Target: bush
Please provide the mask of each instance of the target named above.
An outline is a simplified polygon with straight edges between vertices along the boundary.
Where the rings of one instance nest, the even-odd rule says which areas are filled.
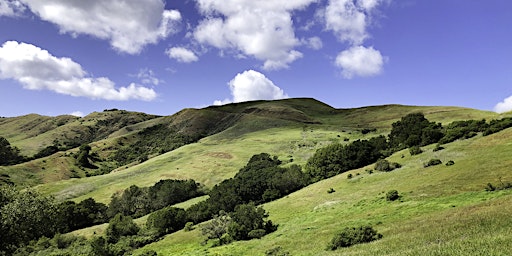
[[[335,250],[341,247],[348,247],[357,244],[370,242],[382,238],[382,234],[377,233],[371,226],[361,226],[359,227],[355,227],[347,228],[343,229],[340,233],[336,234],[328,245],[327,250]]]
[[[445,149],[444,147],[443,147],[439,144],[437,144],[435,148],[434,147],[433,152],[435,152]]]
[[[335,192],[336,191],[332,188],[330,188],[327,192],[330,194]]]
[[[425,168],[430,166],[434,166],[437,165],[442,164],[442,161],[439,159],[430,159],[432,160],[428,160],[430,161],[424,164],[424,166]]]
[[[388,172],[401,167],[400,163],[390,162],[384,159],[381,159],[376,162],[374,169],[378,171]]]
[[[353,176],[350,172],[347,176],[347,179],[352,179],[353,177]]]
[[[390,190],[392,191],[388,191],[386,195],[386,200],[389,201],[394,201],[400,198],[400,196],[397,190]]]
[[[450,166],[455,164],[456,163],[452,160],[449,160],[446,164],[446,166]]]
[[[409,148],[409,152],[411,156],[421,154],[423,152],[421,148],[418,146],[414,146]]]

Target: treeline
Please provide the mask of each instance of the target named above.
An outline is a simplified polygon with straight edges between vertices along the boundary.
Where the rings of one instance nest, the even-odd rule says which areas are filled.
[[[137,186],[133,185],[121,193],[117,193],[113,195],[110,204],[108,205],[107,216],[111,218],[118,214],[129,216],[136,218],[146,215],[150,213],[168,206],[194,198],[206,194],[202,186],[193,180],[161,180],[151,187],[145,187],[141,188]]]
[[[347,145],[336,143],[317,150],[315,154],[309,159],[306,165],[306,171],[311,177],[313,181],[317,181],[337,175],[346,171],[362,167],[375,162],[379,159],[386,157],[397,151],[408,148],[413,152],[419,150],[419,147],[435,143],[444,144],[460,139],[465,139],[473,137],[480,133],[485,136],[498,132],[507,128],[512,127],[512,118],[505,118],[497,120],[493,120],[488,123],[484,120],[479,121],[475,120],[457,121],[451,123],[444,127],[439,123],[431,122],[421,113],[413,113],[405,116],[398,121],[393,123],[391,131],[387,138],[383,135],[366,140],[359,140]]]

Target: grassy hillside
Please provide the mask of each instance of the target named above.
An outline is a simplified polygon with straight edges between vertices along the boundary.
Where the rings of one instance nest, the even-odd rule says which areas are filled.
[[[180,179],[191,178],[210,187],[225,179],[233,176],[247,161],[252,155],[263,152],[278,156],[286,163],[304,164],[317,149],[333,142],[349,143],[355,139],[366,138],[389,132],[391,124],[402,116],[413,112],[424,111],[430,120],[448,123],[453,120],[492,118],[498,115],[494,113],[450,107],[411,107],[394,105],[345,110],[337,110],[312,99],[290,99],[272,102],[262,101],[235,104],[198,110],[191,109],[182,111],[173,116],[161,118],[152,122],[163,122],[172,124],[180,129],[192,128],[197,131],[205,132],[223,125],[228,128],[217,128],[223,131],[214,134],[197,142],[155,157],[141,164],[119,168],[110,174],[86,178],[68,180],[41,185],[37,188],[43,192],[53,194],[62,199],[84,198],[92,197],[102,202],[108,202],[114,192],[123,190],[133,184],[140,186],[149,186],[161,179],[170,178]],[[93,144],[93,150],[112,147],[117,144],[116,140],[124,139],[129,146],[133,136],[124,135],[124,136],[106,139]],[[282,111],[298,113],[294,118],[301,116],[300,122],[286,120],[292,118],[286,114],[278,115]],[[378,131],[362,135],[361,130],[368,127],[378,127]],[[269,112],[274,113],[275,117],[269,117]],[[215,126],[214,122],[222,122]]]
[[[508,255],[504,248],[512,248],[512,224],[508,220],[512,210],[512,191],[485,192],[486,183],[512,182],[512,146],[512,130],[508,129],[493,135],[476,137],[447,144],[444,150],[432,152],[434,145],[423,147],[424,153],[412,157],[406,149],[387,158],[404,166],[390,173],[368,172],[373,166],[350,171],[353,179],[347,179],[347,173],[313,184],[286,197],[262,206],[270,213],[270,220],[280,225],[277,231],[257,240],[238,242],[218,247],[205,246],[199,228],[189,232],[179,231],[136,252],[152,249],[163,255],[264,255],[271,250],[281,252],[273,255],[405,255]],[[76,167],[76,148],[14,166],[0,167],[0,174],[9,174],[12,182],[36,187],[38,191],[53,195],[60,200],[68,199],[78,201],[91,197],[100,202],[108,203],[113,193],[122,191],[132,185],[150,186],[162,179],[193,179],[209,188],[236,174],[252,155],[264,152],[278,156],[285,165],[295,164],[304,165],[317,149],[335,142],[345,143],[389,133],[392,123],[409,113],[422,112],[431,121],[447,124],[456,120],[501,118],[497,113],[454,107],[432,107],[389,105],[349,109],[336,109],[313,99],[289,99],[277,101],[255,101],[196,109],[185,109],[171,116],[146,118],[143,114],[126,113],[129,119],[123,119],[121,111],[94,113],[83,119],[70,118],[67,122],[55,128],[38,128],[40,132],[29,135],[17,133],[12,118],[9,123],[0,118],[0,128],[6,127],[3,134],[21,148],[32,140],[39,148],[55,134],[83,131],[102,124],[113,128],[97,132],[90,144],[98,159],[90,161],[99,168],[114,166],[113,156],[121,149],[129,150],[138,147],[149,156],[148,161],[127,163],[107,174],[85,178],[86,173],[95,171]],[[326,246],[335,233],[347,226],[370,224],[385,237],[378,241],[335,251],[325,251]],[[160,142],[173,143],[169,138],[177,135],[192,138],[196,141],[165,153]],[[89,237],[103,233],[107,224],[73,232]],[[453,166],[440,165],[427,168],[422,166],[432,158],[456,162]],[[31,116],[18,119],[18,125],[33,122],[40,124],[53,119]],[[402,197],[400,201],[390,202],[385,200],[386,191],[397,189]],[[186,207],[205,198],[201,197],[177,206]],[[142,226],[147,216],[135,221]],[[118,120],[133,120],[124,123]],[[332,188],[335,193],[326,193]]]
[[[507,255],[512,247],[512,223],[508,220],[512,210],[512,191],[484,192],[485,183],[499,184],[500,180],[511,182],[512,150],[512,128],[496,134],[447,144],[445,150],[432,152],[433,146],[424,147],[425,153],[411,157],[407,152],[398,152],[388,159],[401,163],[403,167],[392,172],[368,174],[365,170],[373,168],[370,166],[351,171],[355,178],[347,179],[346,173],[311,185],[282,199],[263,205],[273,221],[280,225],[277,231],[258,240],[245,241],[212,248],[200,245],[202,238],[199,229],[189,232],[181,231],[167,236],[162,240],[140,250],[152,249],[163,255],[264,255],[267,250],[279,248],[282,253],[287,252],[291,255]],[[370,224],[384,235],[383,239],[370,243],[332,251],[324,250],[335,233],[344,227]],[[456,161],[454,166],[442,165],[424,168],[423,164],[432,158],[438,158],[445,162],[449,160]],[[394,189],[398,190],[402,197],[400,201],[389,202],[384,199],[385,192]],[[335,189],[334,193],[326,193],[331,188]]]

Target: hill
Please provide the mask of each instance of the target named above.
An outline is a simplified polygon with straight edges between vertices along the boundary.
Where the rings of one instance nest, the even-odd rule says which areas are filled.
[[[170,116],[156,118],[148,121],[125,127],[105,139],[92,143],[92,152],[97,152],[102,159],[108,159],[120,148],[136,148],[142,137],[162,140],[172,133],[192,136],[197,143],[190,144],[164,154],[155,151],[149,160],[139,164],[130,164],[116,169],[110,174],[86,178],[68,180],[74,174],[68,171],[68,176],[54,178],[75,162],[70,153],[57,154],[47,158],[12,167],[18,174],[27,173],[19,178],[20,183],[27,182],[34,173],[28,165],[45,167],[38,181],[31,184],[52,182],[51,184],[39,186],[41,190],[53,193],[59,198],[67,199],[77,197],[82,198],[92,196],[103,202],[108,202],[113,189],[120,190],[131,185],[148,186],[163,178],[192,178],[205,185],[211,187],[226,178],[232,177],[251,155],[262,152],[268,152],[290,162],[304,164],[316,149],[336,141],[353,140],[388,133],[392,122],[409,113],[424,112],[429,119],[446,123],[455,120],[490,118],[498,117],[496,113],[453,107],[423,107],[391,105],[349,109],[336,109],[313,99],[288,99],[276,101],[257,101],[209,107],[204,109],[186,109]],[[163,127],[171,127],[173,131],[150,130],[144,137],[139,132],[152,127]],[[52,161],[60,161],[56,168],[49,167]],[[369,135],[361,131],[377,129]],[[71,167],[75,172],[80,174],[80,168]],[[15,180],[16,175],[11,175],[11,180]],[[43,165],[46,160],[47,168]],[[64,181],[54,183],[60,179]]]
[[[512,241],[507,235],[512,229],[506,217],[510,214],[511,190],[492,192],[484,191],[487,183],[512,182],[512,176],[508,170],[512,164],[511,152],[512,130],[508,129],[492,135],[475,134],[466,139],[446,144],[444,150],[434,151],[435,145],[423,146],[424,153],[411,156],[408,150],[399,151],[388,157],[388,161],[400,163],[402,168],[389,172],[372,171],[373,165],[353,170],[313,184],[283,198],[263,205],[270,215],[271,220],[279,225],[278,230],[257,240],[237,242],[217,247],[202,245],[201,224],[192,231],[179,231],[141,249],[136,254],[151,249],[163,255],[345,255],[466,255],[475,252],[487,255],[504,255],[505,249],[512,246]],[[23,151],[23,144],[46,133],[48,139],[56,134],[88,129],[83,127],[100,127],[98,120],[132,120],[130,124],[113,121],[101,132],[95,132],[86,142],[91,146],[90,167],[77,166],[78,148],[65,149],[50,155],[13,166],[0,167],[0,174],[16,184],[34,187],[38,191],[61,200],[80,201],[90,197],[108,205],[113,194],[133,186],[148,187],[163,179],[193,179],[209,189],[236,174],[254,154],[265,152],[279,157],[284,167],[296,164],[304,166],[317,150],[333,143],[349,144],[354,141],[389,134],[392,124],[407,114],[422,112],[428,120],[446,125],[459,120],[498,119],[502,117],[496,113],[456,107],[435,107],[388,105],[348,109],[336,109],[311,98],[273,101],[255,101],[196,109],[185,109],[171,116],[160,117],[117,110],[91,114],[83,120],[72,117],[65,123],[53,129],[41,129],[52,117],[27,116],[0,121],[6,127],[2,134]],[[345,226],[371,225],[384,235],[382,240],[331,252],[324,250],[331,238]],[[32,120],[39,132],[28,136],[14,131],[31,122],[26,120]],[[103,232],[107,224],[73,232],[91,237]],[[394,189],[399,191],[401,199],[395,202],[386,202],[385,193]],[[443,165],[425,168],[424,165],[431,159],[440,159]],[[206,198],[202,197],[177,206],[185,208]],[[147,216],[136,221],[141,226],[147,221]],[[444,166],[450,160],[456,163],[451,166]],[[45,148],[40,144],[36,151]]]
[[[273,222],[280,224],[277,231],[258,240],[238,242],[218,247],[201,246],[202,237],[199,228],[189,232],[181,231],[168,235],[163,240],[147,246],[138,252],[150,249],[165,255],[264,255],[272,250],[291,255],[506,255],[512,244],[512,238],[508,235],[512,230],[508,217],[512,212],[512,191],[489,192],[484,190],[486,182],[499,183],[499,179],[512,182],[512,175],[509,170],[512,163],[512,129],[497,134],[449,143],[443,151],[432,152],[433,146],[424,148],[425,153],[414,156],[402,151],[390,156],[388,160],[399,162],[403,167],[391,172],[376,172],[369,174],[366,170],[373,169],[373,165],[350,171],[354,178],[348,180],[346,173],[311,185],[284,198],[263,205]],[[338,250],[333,252],[324,250],[335,233],[346,227],[370,224],[385,236],[381,240]],[[439,158],[445,163],[452,159],[456,165],[424,168],[423,164],[432,158]],[[398,202],[385,201],[385,192],[397,189],[402,197]],[[334,193],[326,192],[331,188],[335,189]]]

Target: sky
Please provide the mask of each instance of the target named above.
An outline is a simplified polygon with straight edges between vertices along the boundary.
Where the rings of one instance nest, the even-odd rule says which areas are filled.
[[[197,108],[253,100],[311,97],[337,108],[349,108],[388,104],[439,106],[458,106],[500,112],[512,111],[512,1],[503,0],[189,0],[0,0],[0,116],[10,117],[34,113],[51,116],[70,114],[81,116],[97,111],[114,108],[160,115],[171,115],[185,108]]]

